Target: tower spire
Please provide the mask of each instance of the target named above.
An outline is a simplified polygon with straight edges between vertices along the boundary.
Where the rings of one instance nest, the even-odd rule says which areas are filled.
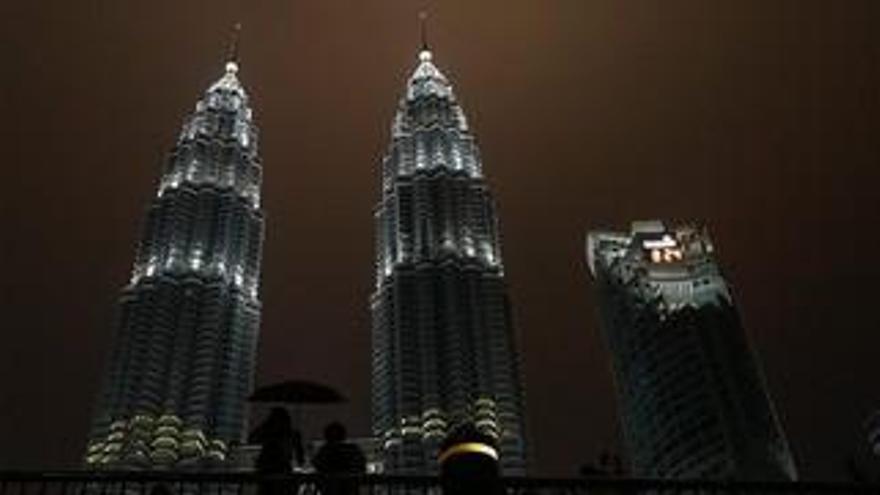
[[[238,68],[239,46],[241,31],[241,23],[238,22],[233,25],[230,35],[227,49],[226,62],[226,68],[227,72],[236,72]]]
[[[421,47],[421,51],[426,52],[430,50],[427,40],[427,18],[428,16],[426,11],[420,11],[419,15],[420,23],[420,31]]]

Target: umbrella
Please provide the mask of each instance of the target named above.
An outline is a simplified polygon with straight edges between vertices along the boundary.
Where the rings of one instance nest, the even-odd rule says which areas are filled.
[[[266,403],[309,404],[329,404],[343,402],[347,399],[334,389],[328,386],[314,382],[299,380],[290,380],[258,388],[249,398],[249,402]]]

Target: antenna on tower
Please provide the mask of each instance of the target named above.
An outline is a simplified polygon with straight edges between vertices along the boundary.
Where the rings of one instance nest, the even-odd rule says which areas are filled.
[[[241,33],[241,23],[239,22],[234,24],[230,34],[229,42],[227,52],[227,62],[237,63],[239,54],[239,45]]]
[[[429,46],[427,40],[427,12],[423,10],[419,12],[420,26],[421,48],[422,51],[429,51]]]

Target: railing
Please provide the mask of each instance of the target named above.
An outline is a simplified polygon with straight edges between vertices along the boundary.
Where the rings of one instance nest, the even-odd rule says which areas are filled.
[[[330,478],[312,474],[269,477],[248,473],[89,472],[0,472],[0,495],[439,495],[480,494],[503,495],[732,495],[854,495],[865,494],[880,495],[880,485],[814,482],[783,483],[767,482],[682,481],[611,478],[549,479],[543,478],[501,478],[495,485],[482,482],[450,484],[438,477],[412,477],[377,475],[357,477]]]

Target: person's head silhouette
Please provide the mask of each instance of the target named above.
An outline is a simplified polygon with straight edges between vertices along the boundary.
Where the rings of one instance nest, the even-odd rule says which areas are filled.
[[[324,427],[324,434],[325,442],[320,448],[312,460],[312,464],[318,474],[334,476],[338,475],[351,476],[366,474],[366,459],[363,453],[356,443],[346,442],[346,428],[340,423],[335,421]],[[329,479],[323,486],[319,486],[319,491],[326,495],[345,495],[358,493],[358,483],[353,480]]]
[[[340,422],[334,421],[327,425],[324,430],[324,437],[327,443],[340,443],[346,441],[347,433],[345,427]]]
[[[329,443],[339,443],[344,442],[346,437],[348,434],[345,430],[345,426],[338,421],[335,421],[324,427],[324,439]]]

